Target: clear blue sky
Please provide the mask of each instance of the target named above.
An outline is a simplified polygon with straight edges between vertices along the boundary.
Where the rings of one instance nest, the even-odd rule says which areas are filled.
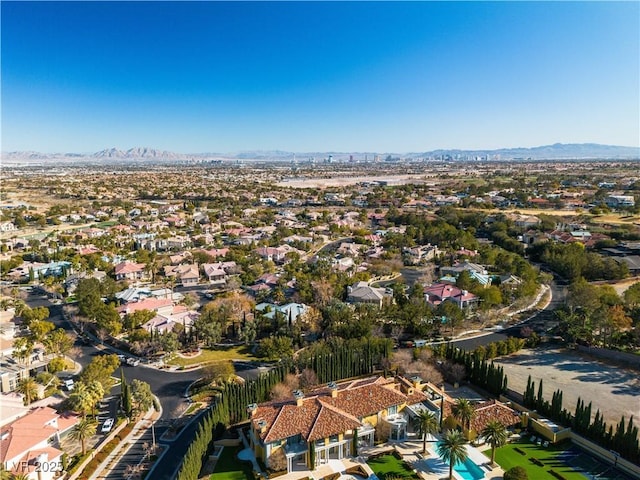
[[[29,150],[48,152],[92,152],[109,147],[146,146],[186,153],[254,150],[415,152],[441,148],[491,148],[586,142],[640,146],[640,2],[496,2],[321,3],[223,2],[1,2],[2,151]]]

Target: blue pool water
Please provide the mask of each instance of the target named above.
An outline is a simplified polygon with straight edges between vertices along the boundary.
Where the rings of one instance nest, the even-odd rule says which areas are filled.
[[[459,463],[454,466],[454,470],[465,480],[477,480],[484,479],[484,473],[482,469],[478,466],[471,460],[467,459],[464,463]]]

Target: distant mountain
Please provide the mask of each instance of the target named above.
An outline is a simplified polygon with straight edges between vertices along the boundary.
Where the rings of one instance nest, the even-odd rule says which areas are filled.
[[[579,144],[557,144],[526,148],[508,148],[488,150],[482,149],[475,150],[443,149],[421,152],[404,153],[380,152],[290,152],[278,150],[266,151],[244,151],[232,154],[207,153],[183,154],[146,147],[137,147],[126,150],[111,148],[88,154],[78,153],[42,153],[30,151],[24,152],[2,152],[2,161],[12,163],[87,163],[99,163],[107,161],[122,163],[137,161],[153,162],[188,161],[199,161],[213,159],[247,161],[290,161],[294,158],[300,162],[314,157],[318,162],[332,155],[334,161],[348,161],[352,156],[357,162],[366,159],[372,161],[377,155],[380,160],[390,159],[430,159],[471,160],[478,159],[501,160],[529,160],[610,159],[640,159],[640,147],[615,146],[589,143]]]
[[[185,155],[179,154],[172,152],[145,147],[135,147],[125,151],[114,148],[106,149],[95,153],[91,156],[95,158],[135,159],[169,160],[176,160],[189,158]]]
[[[490,150],[470,150],[444,149],[431,151],[413,155],[426,157],[449,156],[453,158],[460,157],[487,157],[492,158],[498,156],[503,159],[532,159],[536,160],[551,159],[601,159],[624,158],[636,159],[640,158],[640,147],[631,147],[607,145],[589,143],[579,144],[557,144],[526,148],[509,148]]]

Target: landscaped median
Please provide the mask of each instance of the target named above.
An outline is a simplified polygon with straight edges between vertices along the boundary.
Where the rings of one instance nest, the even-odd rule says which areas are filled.
[[[166,362],[167,364],[185,368],[193,367],[215,362],[232,360],[255,361],[259,359],[252,354],[248,346],[243,345],[239,346],[223,346],[212,349],[201,349],[199,353],[192,356],[174,355],[172,359]]]

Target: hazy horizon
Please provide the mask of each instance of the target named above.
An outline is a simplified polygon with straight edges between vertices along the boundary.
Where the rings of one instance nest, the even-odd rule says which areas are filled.
[[[632,147],[640,147],[640,3],[631,2],[186,2],[2,2],[2,151],[73,152],[87,154],[114,147],[121,149],[144,146],[177,153],[266,151],[315,152],[418,152],[442,149],[483,150],[588,143]]]

